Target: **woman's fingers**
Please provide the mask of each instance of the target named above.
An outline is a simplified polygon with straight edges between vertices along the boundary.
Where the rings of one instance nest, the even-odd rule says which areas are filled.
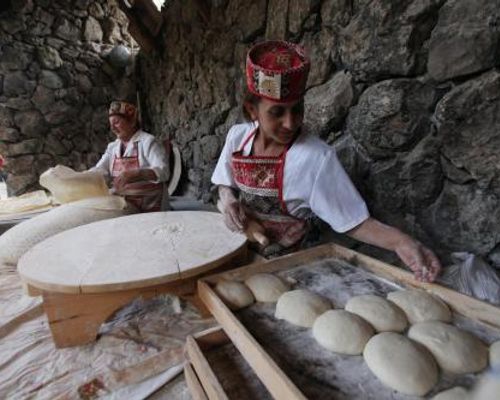
[[[230,204],[227,208],[227,212],[226,213],[230,221],[230,225],[235,228],[234,230],[241,231],[244,229],[246,220],[246,215],[244,211],[239,202],[235,202]]]

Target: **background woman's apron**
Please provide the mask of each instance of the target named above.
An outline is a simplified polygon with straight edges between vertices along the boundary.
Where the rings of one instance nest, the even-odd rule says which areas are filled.
[[[279,157],[243,156],[243,149],[250,139],[255,135],[257,130],[254,130],[244,141],[239,150],[233,153],[231,163],[233,177],[240,191],[239,199],[248,215],[259,222],[265,228],[265,234],[272,244],[264,248],[259,246],[258,251],[266,256],[278,255],[294,250],[299,246],[307,231],[308,227],[307,221],[290,215],[283,200],[283,178],[286,155],[288,148]]]
[[[117,194],[125,196],[126,201],[136,208],[141,212],[161,211],[163,192],[164,188],[163,183],[143,182],[133,182],[135,183],[126,184],[123,190]],[[120,156],[115,155],[112,162],[111,175],[113,179],[117,178],[124,171],[139,169],[138,142],[134,142],[134,147],[131,156]]]

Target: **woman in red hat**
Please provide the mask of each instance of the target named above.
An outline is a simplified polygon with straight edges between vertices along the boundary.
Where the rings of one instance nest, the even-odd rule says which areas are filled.
[[[135,207],[138,211],[145,212],[164,210],[168,208],[168,198],[167,183],[169,176],[169,165],[166,152],[162,145],[158,142],[154,136],[139,129],[137,114],[137,108],[133,104],[123,101],[114,101],[110,104],[109,113],[109,122],[112,131],[118,138],[108,145],[104,154],[96,165],[90,170],[99,171],[104,175],[113,179],[113,189],[114,193],[125,196],[128,203]]]
[[[263,255],[274,255],[296,249],[304,242],[311,218],[315,215],[325,221],[337,232],[345,233],[354,238],[395,252],[420,280],[433,281],[441,269],[439,261],[433,252],[414,239],[395,228],[384,224],[370,217],[366,204],[350,180],[336,156],[335,150],[315,136],[301,130],[304,113],[304,94],[310,63],[300,47],[292,43],[277,41],[268,41],[257,44],[248,52],[246,66],[248,92],[244,100],[243,108],[245,116],[250,122],[233,126],[229,132],[223,149],[212,177],[212,182],[217,185],[220,199],[219,206],[223,212],[229,229],[243,231],[251,221],[258,221],[270,243],[259,248]]]

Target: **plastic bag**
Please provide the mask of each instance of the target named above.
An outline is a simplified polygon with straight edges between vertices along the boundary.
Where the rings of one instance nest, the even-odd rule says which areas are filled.
[[[451,254],[454,264],[445,267],[442,274],[437,281],[462,293],[493,304],[500,305],[500,278],[499,273],[480,257],[471,253],[463,252],[457,252]]]

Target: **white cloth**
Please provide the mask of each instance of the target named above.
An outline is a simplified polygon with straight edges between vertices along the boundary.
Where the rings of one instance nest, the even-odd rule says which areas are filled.
[[[370,216],[366,204],[353,184],[336,156],[335,150],[320,139],[310,134],[302,133],[295,141],[287,153],[285,159],[283,198],[289,213],[294,216],[301,218],[311,211],[328,224],[336,231],[342,233],[354,228]],[[251,123],[234,125],[228,133],[226,141],[212,177],[212,183],[237,188],[232,175],[231,166],[231,157],[233,152],[239,150],[244,141],[257,125]],[[248,142],[243,150],[243,155],[249,155],[253,144],[253,138]]]
[[[168,181],[170,175],[168,157],[162,144],[152,135],[139,129],[131,138],[128,142],[123,156],[128,157],[133,155],[134,143],[138,141],[138,155],[140,168],[148,168],[153,170],[157,177],[155,183]],[[108,178],[111,176],[114,156],[120,157],[120,150],[121,142],[119,138],[114,141],[109,143],[105,152],[95,167],[89,169],[92,171],[98,171]]]

